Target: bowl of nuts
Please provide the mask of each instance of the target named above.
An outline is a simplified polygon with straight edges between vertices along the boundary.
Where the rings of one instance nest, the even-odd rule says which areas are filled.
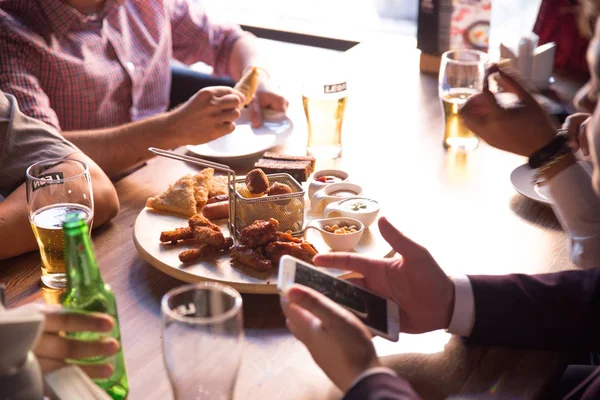
[[[352,249],[359,243],[365,228],[363,224],[359,220],[343,217],[337,218],[329,218],[313,220],[306,226],[305,233],[310,229],[315,229],[319,231],[325,242],[333,251],[348,251]]]

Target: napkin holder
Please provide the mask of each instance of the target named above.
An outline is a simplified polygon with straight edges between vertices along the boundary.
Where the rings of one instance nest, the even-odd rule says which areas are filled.
[[[545,90],[549,88],[551,76],[553,71],[554,62],[556,51],[556,45],[552,42],[538,46],[538,38],[536,34],[531,34],[520,39],[516,50],[503,43],[500,44],[500,57],[503,59],[510,59],[514,68],[518,70],[524,78],[528,80],[539,90]]]

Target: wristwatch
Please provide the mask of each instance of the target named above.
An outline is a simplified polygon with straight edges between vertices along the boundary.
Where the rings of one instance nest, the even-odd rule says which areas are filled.
[[[568,145],[567,129],[559,129],[556,136],[547,144],[533,153],[529,158],[528,165],[533,169],[539,168],[551,162],[558,157],[563,156],[571,151]]]

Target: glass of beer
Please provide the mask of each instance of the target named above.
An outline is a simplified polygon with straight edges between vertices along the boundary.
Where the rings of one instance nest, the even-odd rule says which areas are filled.
[[[56,289],[64,289],[67,283],[62,226],[65,215],[72,211],[78,211],[85,214],[87,224],[91,231],[94,212],[94,204],[90,173],[86,164],[80,161],[68,159],[50,159],[31,165],[26,171],[27,185],[27,200],[30,222],[40,250],[42,265],[42,283],[48,287]]]
[[[303,86],[303,105],[307,120],[308,134],[307,153],[319,159],[336,159],[341,155],[342,147],[342,127],[348,96],[347,80],[343,79],[332,79],[322,78]]]
[[[238,371],[242,358],[244,342],[242,299],[239,293],[231,287],[211,282],[204,282],[196,284],[187,285],[173,289],[164,295],[161,302],[161,309],[163,322],[162,335],[163,358],[175,400],[232,400]]]
[[[478,148],[479,139],[464,123],[458,113],[460,108],[470,96],[481,91],[483,86],[485,71],[488,61],[488,55],[476,50],[463,49],[447,51],[442,56],[439,77],[439,94],[445,118],[445,127],[443,145],[446,149],[470,150]]]

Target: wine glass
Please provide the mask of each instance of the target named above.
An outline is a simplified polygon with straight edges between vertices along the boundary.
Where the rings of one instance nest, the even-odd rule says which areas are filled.
[[[81,212],[84,216],[90,232],[92,227],[94,214],[94,203],[91,179],[88,167],[84,162],[70,159],[49,159],[31,165],[26,172],[26,188],[29,219],[40,250],[42,265],[42,282],[48,287],[55,289],[65,289],[67,281],[62,224],[67,213],[74,211]]]

